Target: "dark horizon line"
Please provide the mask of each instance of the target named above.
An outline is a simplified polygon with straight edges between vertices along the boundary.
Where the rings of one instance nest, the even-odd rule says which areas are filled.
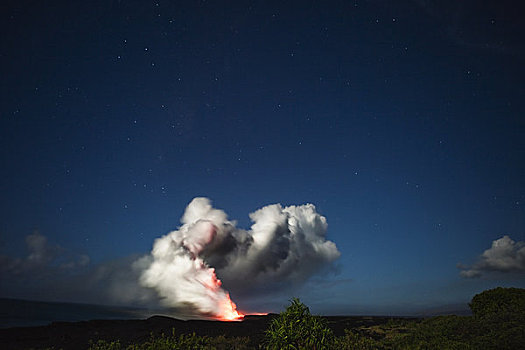
[[[339,313],[335,314],[316,314],[325,317],[386,317],[405,318],[416,317],[421,318],[445,315],[467,315],[471,314],[470,308],[468,307],[468,303],[455,303],[451,304],[444,304],[421,309],[413,312],[402,314],[393,314],[389,313],[381,314],[376,314],[375,312],[367,313],[358,312],[349,314],[343,314]],[[82,302],[64,301],[57,301],[39,300],[10,297],[0,297],[0,301],[7,301],[31,303],[46,304],[66,305],[87,307],[110,308],[133,311],[152,311],[152,316],[162,316],[180,319],[174,316],[163,314],[170,309],[166,308],[158,308],[143,306],[119,305],[103,304]],[[248,316],[252,317],[261,315],[257,313],[246,313],[244,317]],[[265,315],[279,314],[279,312],[269,312]],[[204,320],[209,318],[204,317],[196,319]],[[154,313],[159,311],[159,315]]]

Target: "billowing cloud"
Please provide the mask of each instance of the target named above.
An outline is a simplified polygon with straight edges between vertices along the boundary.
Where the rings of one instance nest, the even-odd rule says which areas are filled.
[[[313,274],[339,257],[340,253],[333,242],[326,240],[327,223],[325,218],[316,212],[315,206],[311,204],[283,207],[279,204],[266,206],[250,214],[253,224],[250,230],[238,229],[224,211],[212,208],[209,198],[195,198],[188,206],[181,220],[182,227],[156,240],[151,253],[149,266],[145,269],[140,278],[141,285],[155,290],[165,305],[195,316],[208,316],[226,319],[232,319],[238,317],[235,304],[231,300],[225,288],[237,293],[272,287],[281,288],[291,284],[300,284]]]
[[[7,255],[0,255],[0,273],[1,277],[0,290],[0,296],[5,297],[52,301],[91,302],[100,302],[100,296],[107,294],[96,294],[87,285],[87,277],[91,270],[90,259],[88,255],[80,254],[56,244],[50,243],[47,237],[37,231],[25,237],[27,255],[20,257],[15,257]]]
[[[33,299],[142,306],[154,309],[165,308],[165,312],[181,318],[198,318],[235,319],[243,315],[230,298],[230,293],[243,301],[248,309],[259,303],[268,304],[274,296],[289,292],[289,288],[300,288],[314,273],[334,267],[330,264],[341,255],[335,244],[326,239],[327,223],[325,218],[316,212],[315,206],[311,204],[284,207],[279,204],[268,205],[250,214],[253,224],[249,230],[237,228],[224,211],[213,208],[208,198],[195,198],[186,208],[179,228],[155,240],[150,254],[137,254],[91,265],[87,255],[79,255],[58,245],[50,244],[46,237],[37,232],[26,237],[27,256],[19,259],[0,254],[0,271],[4,280],[0,287],[0,295]]]
[[[121,306],[158,307],[158,297],[154,291],[139,284],[140,276],[150,263],[150,257],[143,254],[136,254],[118,258],[92,265],[88,255],[76,253],[57,244],[50,243],[47,237],[36,231],[25,238],[27,253],[24,257],[14,257],[6,255],[0,255],[0,272],[2,279],[0,286],[0,296],[49,301],[61,301],[119,305]]]
[[[476,278],[490,272],[507,273],[525,273],[525,242],[520,241],[516,242],[506,235],[494,241],[493,242],[491,247],[483,252],[476,263],[469,267],[458,263],[458,268],[461,270],[460,275],[465,278]]]
[[[0,256],[0,269],[4,274],[19,275],[30,274],[33,279],[42,274],[48,273],[52,270],[69,270],[69,271],[87,266],[90,261],[89,256],[82,254],[76,254],[58,245],[49,245],[47,237],[36,231],[25,238],[26,246],[28,253],[26,257],[22,258],[14,258],[3,255]]]

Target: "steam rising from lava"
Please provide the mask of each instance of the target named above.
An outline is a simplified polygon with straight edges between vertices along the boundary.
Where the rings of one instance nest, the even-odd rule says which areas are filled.
[[[194,316],[209,317],[225,320],[232,320],[242,318],[242,313],[238,312],[228,293],[222,286],[219,276],[232,291],[242,293],[264,285],[286,283],[301,283],[323,266],[337,259],[340,254],[335,244],[325,238],[327,227],[326,219],[315,211],[315,206],[311,204],[283,207],[279,204],[269,205],[249,214],[253,224],[250,230],[236,229],[235,222],[229,221],[225,212],[212,207],[209,198],[195,198],[187,207],[181,220],[182,224],[179,229],[155,240],[151,254],[148,258],[149,264],[139,277],[141,285],[155,290],[165,305]]]

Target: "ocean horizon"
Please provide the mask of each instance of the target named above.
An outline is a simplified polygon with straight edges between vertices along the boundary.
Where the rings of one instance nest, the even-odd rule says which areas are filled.
[[[115,320],[146,319],[155,315],[174,317],[182,320],[194,318],[187,315],[174,315],[165,310],[141,308],[137,307],[116,306],[67,302],[53,302],[8,298],[0,298],[0,328],[45,326],[55,322],[74,322],[94,320]],[[390,317],[428,317],[453,314],[462,316],[471,315],[471,312],[465,304],[455,304],[446,306],[424,309],[418,312],[405,314],[393,315],[370,313],[372,314],[355,313],[351,313],[352,316]]]
[[[21,327],[44,326],[54,322],[70,322],[85,321],[99,319],[109,320],[114,319],[145,319],[157,313],[152,310],[138,308],[78,303],[62,302],[52,302],[5,298],[0,298],[0,328]]]

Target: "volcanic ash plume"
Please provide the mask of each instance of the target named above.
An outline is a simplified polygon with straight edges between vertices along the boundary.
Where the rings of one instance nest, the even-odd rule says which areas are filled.
[[[232,320],[242,318],[242,314],[236,310],[236,306],[231,300],[228,292],[222,287],[217,275],[224,281],[226,286],[239,293],[259,286],[278,285],[303,282],[320,268],[338,258],[340,254],[335,244],[325,239],[327,227],[326,219],[315,211],[315,205],[309,204],[282,208],[280,204],[268,205],[249,215],[254,224],[249,231],[235,228],[235,222],[229,221],[224,211],[212,208],[210,200],[206,198],[195,198],[187,207],[181,220],[182,227],[156,240],[149,258],[150,262],[140,277],[140,282],[144,287],[153,288],[158,294],[164,304],[188,315],[200,317],[211,317],[224,320]]]

